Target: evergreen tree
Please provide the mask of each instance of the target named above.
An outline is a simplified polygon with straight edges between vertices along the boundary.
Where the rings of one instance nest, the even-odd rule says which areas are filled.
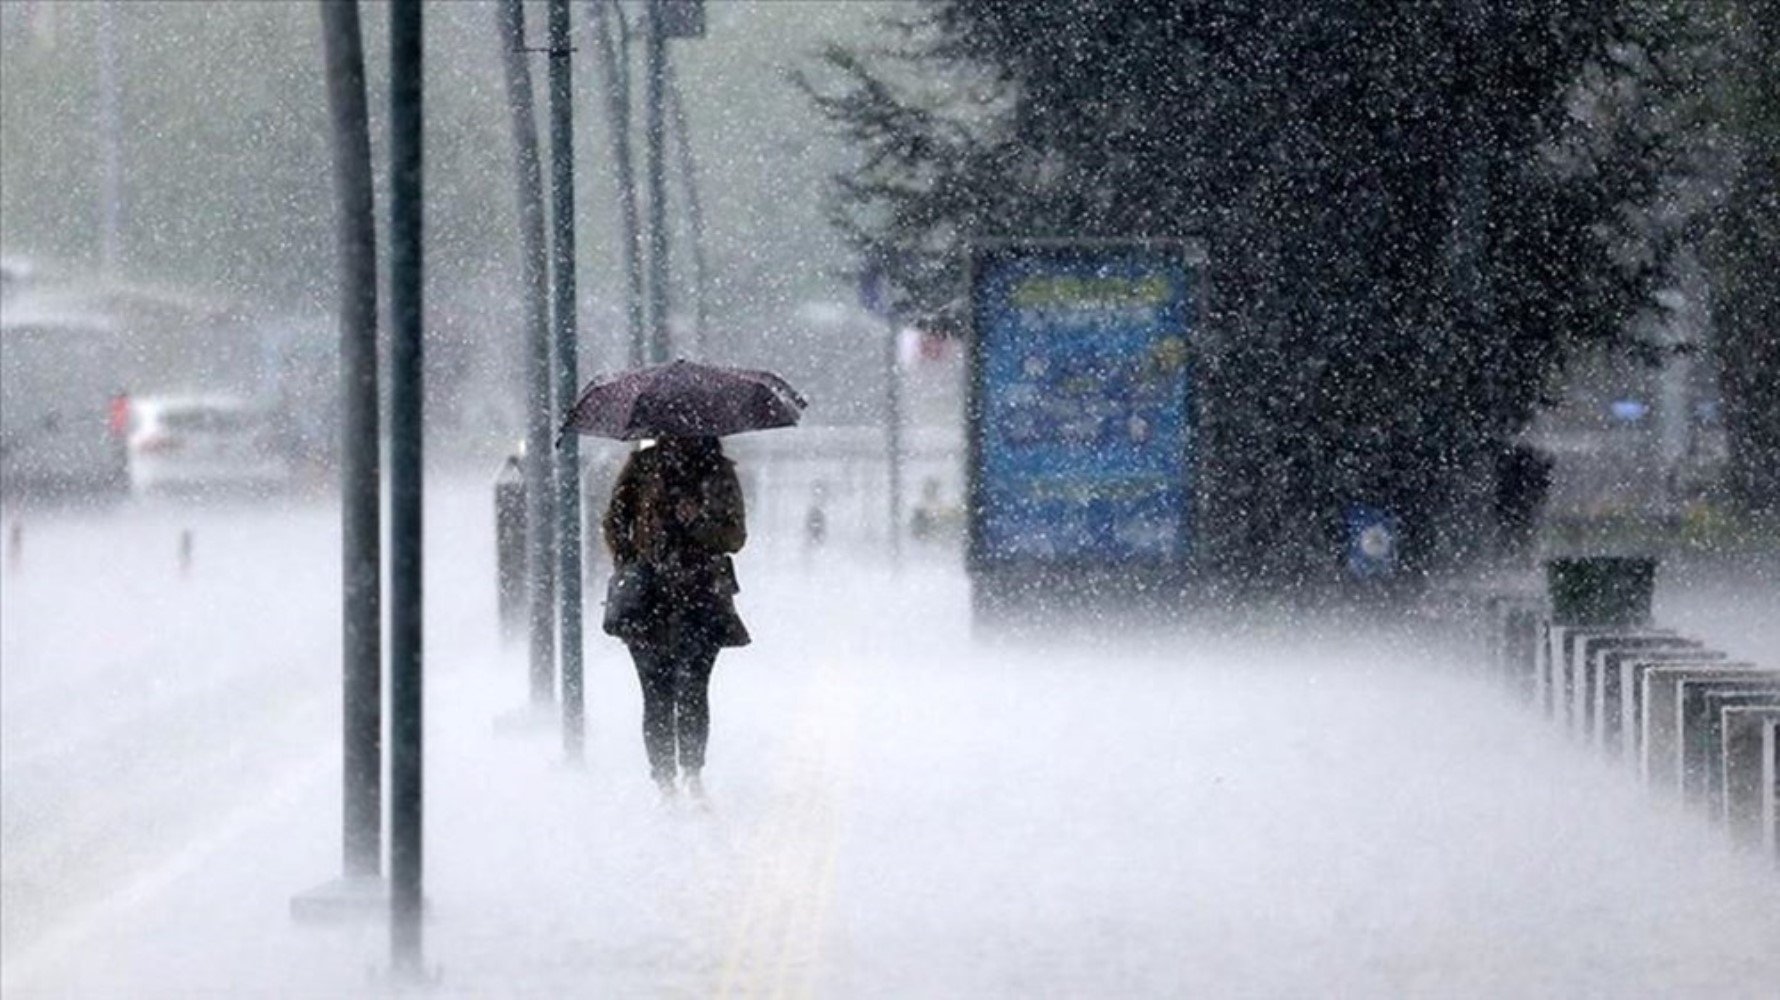
[[[1542,154],[1565,120],[1564,90],[1618,28],[1603,4],[1541,0],[1516,3],[1253,2],[1249,0],[1042,0],[1018,5],[929,0],[889,50],[826,52],[824,79],[803,81],[821,110],[860,148],[860,166],[837,181],[834,218],[863,253],[888,255],[908,302],[942,322],[958,314],[960,254],[967,239],[1002,237],[1198,237],[1208,246],[1212,325],[1201,342],[1208,544],[1216,562],[1276,581],[1309,579],[1337,568],[1343,505],[1366,501],[1396,510],[1409,526],[1411,555],[1425,566],[1476,539],[1497,448],[1521,428],[1575,344],[1618,335],[1637,288],[1588,228],[1614,201],[1613,187],[1575,183]]]
[[[1585,76],[1576,93],[1588,106],[1562,151],[1569,170],[1618,199],[1606,230],[1619,255],[1639,263],[1647,300],[1676,279],[1671,264],[1685,254],[1704,260],[1711,328],[1709,343],[1719,378],[1729,458],[1724,480],[1738,508],[1759,515],[1780,511],[1780,323],[1780,295],[1772,277],[1780,268],[1780,56],[1780,4],[1772,0],[1633,0],[1626,40]],[[1657,345],[1635,344],[1653,364],[1664,360]]]
[[[1717,355],[1729,453],[1728,485],[1744,510],[1757,515],[1780,515],[1780,286],[1775,277],[1780,271],[1780,1],[1742,0],[1725,10],[1723,40],[1729,63],[1721,80],[1722,120],[1738,161],[1726,197],[1713,216],[1708,248],[1713,282],[1714,349]]]

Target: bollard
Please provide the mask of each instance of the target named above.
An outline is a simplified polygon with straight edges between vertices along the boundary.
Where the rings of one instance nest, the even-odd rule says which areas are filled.
[[[1680,729],[1680,762],[1682,791],[1688,799],[1705,801],[1715,814],[1720,810],[1722,745],[1722,710],[1731,707],[1780,706],[1780,672],[1768,672],[1766,676],[1731,682],[1715,681],[1682,681],[1678,695],[1678,721]]]
[[[23,539],[23,524],[21,519],[15,517],[10,523],[8,531],[8,544],[7,565],[10,572],[18,572],[22,567]]]
[[[1729,662],[1722,652],[1710,650],[1675,650],[1671,651],[1643,651],[1621,662],[1619,687],[1620,715],[1616,748],[1621,750],[1634,762],[1641,761],[1644,753],[1645,721],[1644,699],[1646,690],[1645,679],[1653,670],[1666,667],[1706,669],[1725,665]]]
[[[1567,728],[1573,724],[1575,689],[1586,642],[1591,639],[1619,635],[1622,630],[1615,626],[1569,625],[1553,622],[1549,628],[1549,652],[1541,664],[1542,671],[1538,679],[1541,706],[1547,718],[1562,721]]]
[[[1772,836],[1773,802],[1780,789],[1775,787],[1775,746],[1765,748],[1770,759],[1763,761],[1764,745],[1780,732],[1780,708],[1768,706],[1732,706],[1721,710],[1720,815],[1737,842],[1751,845],[1764,843],[1764,818],[1768,825],[1766,836]]]
[[[1761,833],[1765,849],[1780,867],[1780,720],[1769,720],[1762,728],[1762,740],[1760,754],[1761,773],[1759,794],[1761,799],[1760,818]]]
[[[1485,650],[1484,661],[1488,668],[1523,699],[1531,701],[1537,696],[1545,617],[1542,597],[1525,593],[1496,591],[1481,594],[1461,594],[1457,597],[1467,605],[1462,612],[1464,619],[1475,623]]]
[[[1486,592],[1476,599],[1484,649],[1485,662],[1491,670],[1501,673],[1509,672],[1511,617],[1526,603],[1519,595],[1502,592]]]
[[[1522,604],[1509,609],[1503,628],[1501,672],[1522,701],[1532,701],[1537,695],[1537,677],[1542,621],[1541,609],[1529,604]]]
[[[527,620],[526,490],[520,456],[516,453],[506,459],[494,483],[495,535],[497,550],[497,591],[500,632],[503,641],[512,642],[523,634]]]
[[[194,541],[192,529],[187,528],[182,530],[179,541],[178,550],[178,562],[179,572],[182,577],[189,576],[193,562],[193,555]]]
[[[1684,648],[1698,646],[1693,641],[1664,630],[1639,629],[1620,632],[1590,634],[1580,639],[1578,653],[1572,666],[1574,709],[1569,720],[1572,727],[1591,742],[1596,741],[1600,717],[1599,713],[1607,653],[1625,650]]]
[[[1635,725],[1626,721],[1626,706],[1629,701],[1635,705],[1643,671],[1664,663],[1694,663],[1705,664],[1724,661],[1724,653],[1705,649],[1697,640],[1678,638],[1673,645],[1612,648],[1603,651],[1602,663],[1594,690],[1594,740],[1603,750],[1614,756],[1620,755],[1628,727],[1635,731]]]
[[[1682,738],[1680,712],[1680,697],[1683,681],[1752,681],[1772,673],[1748,663],[1720,663],[1707,667],[1662,665],[1646,671],[1643,680],[1642,729],[1642,775],[1646,784],[1679,791],[1683,782]]]

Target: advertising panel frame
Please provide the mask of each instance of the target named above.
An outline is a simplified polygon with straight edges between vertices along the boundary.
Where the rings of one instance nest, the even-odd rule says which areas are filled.
[[[968,243],[966,266],[966,314],[969,337],[966,388],[966,487],[967,509],[966,568],[972,580],[973,602],[980,614],[1026,596],[1048,599],[1075,594],[1094,593],[1116,598],[1138,592],[1158,596],[1181,594],[1199,566],[1205,548],[1202,540],[1204,467],[1201,371],[1208,333],[1208,289],[1205,246],[1194,239],[1083,239],[1049,238],[979,240]],[[1181,449],[1172,468],[1181,479],[1176,516],[1178,544],[1172,556],[1106,559],[1080,556],[1011,556],[995,553],[985,530],[991,499],[985,472],[985,441],[993,389],[988,383],[990,325],[982,282],[1008,261],[1050,261],[1076,267],[1102,260],[1111,265],[1171,258],[1186,286],[1182,294],[1184,355]]]

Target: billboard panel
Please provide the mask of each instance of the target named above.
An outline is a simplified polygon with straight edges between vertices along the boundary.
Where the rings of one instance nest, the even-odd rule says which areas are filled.
[[[1185,562],[1192,548],[1193,407],[1190,362],[1198,293],[1182,247],[1176,244],[1017,244],[980,247],[972,259],[971,554],[973,567],[1016,564],[1177,567]]]

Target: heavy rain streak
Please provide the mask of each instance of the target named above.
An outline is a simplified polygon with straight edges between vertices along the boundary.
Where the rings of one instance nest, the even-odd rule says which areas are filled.
[[[6,998],[689,997],[1769,998],[1780,988],[1780,0],[1325,0],[0,0],[0,991]]]

